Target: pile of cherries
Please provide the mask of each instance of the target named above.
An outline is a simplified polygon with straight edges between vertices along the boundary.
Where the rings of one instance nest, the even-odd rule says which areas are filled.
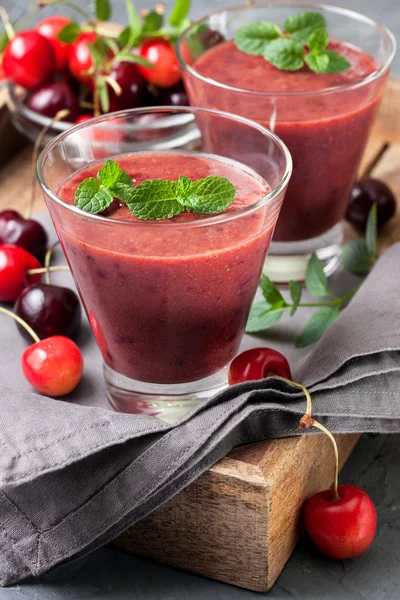
[[[81,321],[81,305],[76,293],[70,289],[41,282],[42,273],[46,270],[41,266],[47,250],[47,234],[41,224],[32,219],[24,219],[17,211],[7,210],[0,213],[0,302],[14,304],[14,313],[0,307],[0,311],[5,312],[16,319],[19,332],[29,341],[36,340],[22,354],[22,367],[25,377],[36,390],[49,396],[58,397],[68,394],[77,386],[83,372],[83,360],[80,350],[71,338],[75,338],[79,332]]]
[[[87,31],[83,29],[74,42],[67,44],[58,39],[59,32],[72,23],[66,16],[51,16],[41,21],[34,29],[19,32],[9,41],[4,50],[2,64],[5,76],[14,83],[28,90],[26,102],[28,108],[46,117],[53,118],[60,110],[67,109],[69,113],[66,119],[71,122],[80,123],[93,117],[95,109],[94,98],[95,82],[101,74],[113,82],[105,84],[109,100],[109,112],[154,105],[188,105],[189,103],[180,75],[180,69],[173,44],[167,39],[159,38],[144,40],[140,47],[131,50],[153,64],[153,68],[118,59],[111,49],[104,63],[104,71],[95,66],[91,48],[98,40],[107,40],[95,31]]]

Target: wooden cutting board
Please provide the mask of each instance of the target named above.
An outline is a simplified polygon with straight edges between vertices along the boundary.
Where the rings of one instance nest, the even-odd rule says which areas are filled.
[[[257,591],[266,591],[272,586],[290,555],[302,532],[302,507],[306,499],[316,492],[330,486],[333,472],[333,455],[330,441],[324,436],[319,435],[268,441],[237,448],[172,500],[129,530],[115,542],[117,546],[130,552],[226,582]],[[395,218],[384,228],[380,242],[381,249],[395,241],[400,241],[400,123],[397,112],[400,101],[400,81],[391,81],[384,98],[365,158],[365,165],[386,141],[392,144],[373,174],[387,182],[398,195],[399,210]],[[2,110],[0,114],[0,132],[7,145],[1,145],[0,156],[2,191],[0,198],[0,210],[12,207],[23,212],[29,200],[31,180],[31,147],[11,129],[6,112]],[[358,435],[341,435],[337,437],[342,465],[346,461],[358,439]],[[36,211],[46,210],[39,191],[37,195]],[[356,235],[348,224],[345,235],[349,239]]]

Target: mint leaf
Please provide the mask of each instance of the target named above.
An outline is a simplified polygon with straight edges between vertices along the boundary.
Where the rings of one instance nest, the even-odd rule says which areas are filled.
[[[152,10],[145,16],[143,25],[142,30],[143,33],[155,32],[162,28],[163,24],[163,15],[154,10]]]
[[[99,21],[106,21],[110,19],[111,15],[111,5],[109,0],[96,0],[95,5],[96,16]]]
[[[295,71],[301,69],[303,65],[304,49],[301,45],[292,39],[280,38],[272,41],[265,45],[263,53],[264,58],[279,69],[289,71]]]
[[[270,306],[276,308],[286,306],[288,305],[279,290],[271,280],[268,276],[262,275],[261,282],[261,287],[263,294],[266,301]]]
[[[368,272],[371,266],[371,256],[364,239],[355,239],[349,243],[345,244],[342,249],[340,260],[347,270],[355,274],[364,274]]]
[[[337,307],[333,308],[325,308],[318,309],[310,318],[299,337],[296,339],[296,347],[301,348],[311,344],[317,341],[338,316],[341,310]]]
[[[271,327],[278,322],[284,312],[285,308],[277,309],[272,309],[263,301],[256,303],[252,306],[246,326],[246,333],[254,333],[262,331]]]
[[[371,208],[368,217],[366,229],[366,237],[365,242],[369,253],[373,258],[377,257],[377,205],[378,204],[374,203]]]
[[[305,55],[304,59],[309,68],[313,71],[317,73],[325,73],[329,63],[329,58],[324,54],[316,54],[310,53]]]
[[[238,29],[235,36],[235,43],[238,48],[248,54],[255,55],[260,55],[264,54],[265,44],[279,37],[282,33],[281,29],[275,24],[271,22],[259,22],[247,24]]]
[[[315,29],[308,39],[307,45],[311,52],[316,53],[320,53],[325,49],[329,42],[329,36],[324,26],[319,28]]]
[[[191,4],[191,0],[176,0],[176,1],[169,18],[169,23],[171,26],[178,27],[182,25],[186,20],[190,10]]]
[[[97,175],[98,179],[102,185],[109,188],[118,183],[123,183],[132,186],[132,180],[128,173],[125,172],[118,164],[118,163],[110,159],[105,162],[105,163],[101,169],[99,170]]]
[[[328,64],[324,71],[317,71],[320,73],[330,74],[335,73],[342,72],[346,70],[351,66],[347,59],[335,52],[331,50],[325,50],[319,55],[321,56],[325,55],[328,59]]]
[[[128,204],[132,197],[133,189],[132,182],[129,184],[121,182],[117,182],[109,188],[110,193],[116,198]]]
[[[179,191],[177,182],[158,179],[154,179],[145,181],[133,189],[128,203],[129,208],[134,215],[143,220],[158,220],[171,218],[180,214],[183,210],[182,204],[178,201]]]
[[[77,41],[80,31],[80,26],[75,22],[71,22],[61,29],[57,35],[57,39],[66,44],[71,44]]]
[[[303,12],[287,19],[284,24],[284,29],[287,33],[291,34],[291,38],[295,41],[303,45],[306,44],[309,38],[314,31],[319,28],[326,28],[326,23],[324,18],[320,13],[312,12]]]
[[[325,296],[328,292],[327,279],[326,275],[325,275],[322,262],[320,261],[314,252],[308,264],[306,274],[306,287],[311,296],[318,298]]]
[[[193,186],[193,183],[190,178],[181,175],[178,180],[178,193],[180,197],[181,199],[182,197],[182,202],[184,205],[184,200],[188,197]]]
[[[192,184],[189,194],[184,201],[185,207],[192,212],[203,214],[213,214],[222,212],[228,208],[234,200],[236,191],[235,186],[226,178],[215,176],[199,179]]]
[[[86,178],[78,187],[75,193],[75,198],[74,200],[75,206],[84,211],[94,214],[100,213],[110,206],[114,199],[113,196],[107,188],[101,188],[98,180],[94,178]]]
[[[294,315],[300,303],[302,294],[302,288],[301,284],[296,281],[292,280],[289,283],[289,289],[292,301],[292,307],[290,312],[290,316]]]

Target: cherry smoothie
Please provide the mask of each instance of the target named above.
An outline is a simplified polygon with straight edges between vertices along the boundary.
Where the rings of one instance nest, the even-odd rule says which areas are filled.
[[[198,380],[217,372],[229,363],[237,351],[256,289],[277,216],[269,206],[240,217],[218,222],[220,215],[210,217],[186,212],[169,220],[159,221],[139,221],[126,206],[115,200],[113,205],[102,215],[103,226],[96,225],[95,219],[80,219],[72,230],[68,223],[56,222],[57,230],[104,359],[116,371],[130,378],[153,383],[173,384]],[[207,155],[172,152],[160,153],[149,152],[116,157],[118,164],[131,175],[134,183],[153,178],[176,180],[183,174],[194,180],[213,175],[228,178],[237,188],[235,200],[228,210],[233,215],[242,208],[255,204],[271,190],[268,183],[239,163]],[[74,174],[59,190],[59,198],[73,205],[75,189],[86,177],[95,176],[102,163],[95,163]],[[105,235],[104,220],[110,227]]]
[[[304,67],[300,70],[292,72],[279,70],[261,56],[249,55],[238,49],[233,41],[226,41],[204,52],[185,74],[185,80],[192,104],[208,108],[216,108],[250,118],[273,130],[287,145],[293,159],[293,173],[274,235],[275,241],[295,241],[313,238],[331,229],[344,218],[350,190],[355,179],[368,136],[383,91],[386,76],[368,85],[354,86],[345,92],[343,86],[361,81],[378,69],[372,55],[341,41],[330,42],[329,48],[341,54],[350,62],[351,67],[344,72],[332,74],[317,74]],[[251,144],[251,140],[243,140],[243,144]]]

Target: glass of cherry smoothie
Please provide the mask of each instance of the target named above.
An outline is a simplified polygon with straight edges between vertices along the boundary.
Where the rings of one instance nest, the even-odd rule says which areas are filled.
[[[191,103],[198,106],[232,112],[254,120],[271,129],[286,143],[293,158],[293,173],[276,228],[266,267],[267,272],[277,282],[303,278],[309,255],[315,251],[324,262],[327,275],[336,267],[342,239],[343,221],[351,187],[354,183],[371,126],[381,98],[395,51],[395,41],[388,29],[369,18],[349,10],[326,5],[297,2],[270,2],[220,10],[191,25],[182,35],[178,43],[178,53]],[[324,16],[330,40],[328,49],[338,52],[350,62],[350,68],[341,72],[327,74],[315,73],[305,66],[295,71],[280,70],[261,56],[248,54],[236,47],[234,39],[237,32],[244,25],[266,21],[277,23],[282,29],[286,19],[297,14],[310,11]],[[242,139],[242,147],[250,147],[253,139],[249,136]]]
[[[103,358],[107,393],[110,404],[118,411],[159,415],[168,420],[175,419],[194,404],[226,386],[228,365],[237,352],[291,172],[291,158],[284,144],[272,133],[260,125],[238,116],[200,108],[161,108],[128,111],[98,118],[68,131],[49,144],[39,160],[38,175],[49,210]],[[126,204],[116,200],[101,214],[90,214],[74,206],[74,195],[79,184],[88,177],[94,177],[109,157],[131,176],[134,187],[149,179],[177,181],[182,174],[194,181],[208,177],[224,177],[235,186],[234,201],[225,212],[208,215],[185,211],[175,217],[158,220],[142,220],[130,212]],[[229,139],[213,135],[217,130],[230,131]],[[252,147],[242,147],[242,139],[253,139]]]

